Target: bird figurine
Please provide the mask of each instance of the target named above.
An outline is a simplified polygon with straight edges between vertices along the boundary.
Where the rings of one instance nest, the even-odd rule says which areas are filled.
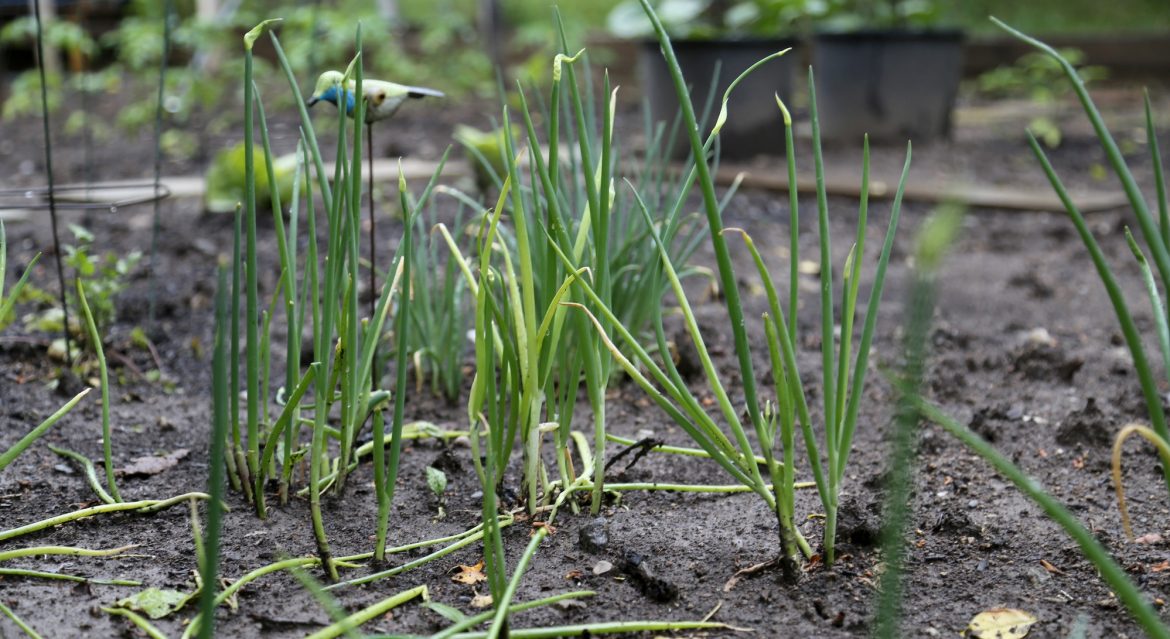
[[[366,103],[365,122],[370,123],[387,119],[393,116],[407,99],[430,97],[445,97],[442,92],[429,88],[403,85],[387,81],[364,79],[362,89]],[[334,70],[322,72],[318,79],[314,92],[307,102],[310,107],[320,101],[329,102],[340,108],[338,104],[342,93],[340,89],[344,76],[341,72]],[[349,80],[345,94],[347,115],[353,117],[355,85],[355,81]]]
[[[369,276],[370,296],[370,317],[374,316],[377,296],[376,257],[376,220],[374,212],[374,188],[373,123],[391,118],[407,100],[428,97],[445,97],[442,92],[428,88],[403,85],[386,81],[363,79],[362,90],[365,106],[364,121],[366,125],[369,190],[368,200],[370,229],[369,236],[369,260],[371,267]],[[320,101],[332,103],[340,109],[343,94],[345,101],[345,113],[352,119],[355,106],[356,83],[353,79],[345,82],[345,74],[335,70],[328,70],[319,76],[313,93],[306,103],[310,107]],[[340,90],[344,82],[346,91]],[[374,373],[376,383],[378,376]]]

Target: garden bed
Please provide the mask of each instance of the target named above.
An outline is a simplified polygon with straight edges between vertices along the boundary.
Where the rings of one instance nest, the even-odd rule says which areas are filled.
[[[1144,404],[1112,310],[1075,230],[1061,214],[973,210],[943,271],[927,381],[928,395],[1011,457],[1081,518],[1148,594],[1170,590],[1170,545],[1161,539],[1135,544],[1124,540],[1107,472],[1112,436],[1125,423],[1144,420]],[[513,628],[612,620],[713,620],[756,630],[756,636],[833,637],[866,636],[881,567],[877,538],[892,389],[877,372],[871,375],[844,489],[838,562],[831,570],[813,561],[798,586],[780,585],[775,569],[744,577],[727,589],[737,570],[771,559],[777,551],[775,516],[754,496],[633,492],[603,508],[601,521],[563,511],[520,584],[517,602],[577,589],[596,590],[596,596],[513,616]],[[1141,634],[1070,539],[990,467],[936,427],[926,425],[919,440],[907,568],[905,636],[955,636],[977,612],[999,606],[1024,609],[1039,618],[1029,637],[1068,637],[1082,618],[1087,637],[1137,637]],[[158,259],[158,319],[148,324],[148,280],[140,274],[118,302],[119,320],[108,336],[112,344],[126,344],[131,328],[142,325],[156,346],[165,383],[149,383],[112,356],[119,383],[113,388],[114,460],[119,469],[137,457],[190,450],[178,464],[156,475],[121,479],[125,499],[164,498],[205,488],[210,417],[210,360],[216,259],[231,247],[231,218],[202,215],[195,200],[164,201]],[[24,559],[6,566],[139,581],[145,586],[191,591],[196,568],[189,513],[184,505],[153,515],[107,515],[65,525],[0,546],[61,545],[101,549],[136,544],[128,556],[109,558]],[[407,445],[391,515],[391,546],[467,531],[480,520],[479,486],[467,447],[425,439]],[[0,528],[6,529],[97,503],[80,473],[41,444],[50,442],[100,458],[100,404],[91,396],[0,476]],[[133,634],[127,623],[98,609],[141,588],[0,578],[0,599],[46,637],[85,637]],[[987,125],[957,131],[957,141],[915,150],[913,181],[961,174],[1012,186],[1048,189],[1022,139],[1022,126],[1002,130]],[[59,393],[45,387],[57,368],[44,357],[49,337],[12,326],[0,338],[0,450],[57,408],[81,383],[62,378]],[[283,557],[315,553],[307,502],[297,498],[260,521],[234,492],[225,523],[221,574],[229,580]],[[300,637],[330,621],[322,607],[291,575],[272,574],[242,589],[236,610],[220,609],[220,636]],[[488,590],[451,581],[458,565],[476,565],[483,553],[475,544],[423,567],[364,586],[332,591],[351,611],[422,583],[432,599],[471,613],[473,597]],[[878,371],[898,364],[912,233],[931,207],[908,202],[893,255],[872,363]],[[325,500],[325,524],[336,556],[368,551],[373,542],[375,511],[370,466],[363,464],[340,499]],[[753,190],[736,196],[724,222],[749,230],[773,268],[786,269],[787,196]],[[1126,483],[1137,532],[1170,535],[1164,489],[1155,455],[1134,444],[1126,448]],[[609,389],[607,422],[611,433],[639,439],[648,433],[672,445],[691,443],[634,385],[622,380]],[[147,207],[64,216],[94,232],[99,251],[150,250],[151,209]],[[732,481],[711,461],[651,453],[624,472],[625,481],[727,484]],[[1069,185],[1113,189],[1093,177],[1104,157],[1096,143],[1073,126],[1052,159]],[[442,117],[406,112],[392,124],[424,158],[441,153],[452,122],[467,119],[471,110],[453,106]],[[1128,217],[1116,211],[1094,215],[1090,221],[1133,300],[1141,300],[1138,274],[1122,234]],[[406,399],[406,421],[424,420],[450,430],[466,429],[466,389],[455,404],[416,391]],[[734,354],[721,301],[708,298],[696,311],[706,338],[735,390]],[[439,615],[412,603],[363,627],[367,631],[428,634],[447,625]],[[47,216],[9,227],[10,261],[17,267],[51,244]],[[816,278],[803,276],[800,358],[806,372],[819,357]],[[16,176],[24,159],[39,163],[39,139],[31,125],[1,136],[15,141],[0,157],[0,176]],[[834,265],[841,265],[849,249],[857,201],[832,198]],[[150,166],[149,149],[100,154],[102,177],[138,177]],[[735,256],[753,335],[763,335],[756,319],[767,306],[745,250]],[[261,295],[275,289],[277,246],[270,231],[261,227]],[[811,490],[798,495],[796,511],[805,537],[820,540],[819,503]],[[449,480],[445,518],[440,521],[423,469],[440,463]],[[533,523],[519,518],[503,532],[510,567],[529,541]],[[802,258],[817,256],[813,199],[803,198]],[[902,148],[875,149],[874,176],[893,183]],[[634,554],[678,594],[639,587]],[[871,205],[870,246],[879,245],[890,208],[885,202]],[[55,149],[66,172],[79,170],[79,145],[58,139]],[[605,549],[588,551],[578,543],[583,530],[601,525],[608,531]],[[145,350],[114,346],[139,371],[154,369],[153,357]],[[50,255],[35,271],[32,283],[53,291],[55,276]],[[829,152],[828,166],[857,167],[855,149]],[[377,226],[383,246],[393,245],[402,230],[400,221]],[[177,637],[189,608],[155,623]],[[1146,156],[1138,146],[1139,182],[1152,188]],[[1133,302],[1140,328],[1152,324],[1147,305]],[[276,144],[289,144],[293,122],[283,122]],[[582,401],[575,429],[587,429],[588,406]],[[1130,92],[1128,119],[1139,114],[1137,93]],[[693,389],[702,402],[710,393],[696,377]],[[710,265],[714,257],[701,249],[696,261]],[[796,478],[807,479],[807,464],[799,460]],[[875,264],[867,259],[864,288]]]

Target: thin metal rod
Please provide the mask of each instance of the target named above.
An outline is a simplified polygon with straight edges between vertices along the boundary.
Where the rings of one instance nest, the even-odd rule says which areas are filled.
[[[65,345],[66,361],[71,369],[73,362],[69,331],[69,314],[66,296],[66,290],[59,236],[54,192],[49,111],[43,40],[43,33],[40,1],[33,2],[36,27],[37,59],[41,90],[45,162],[46,166],[48,197],[56,267],[64,321],[63,334]]]
[[[171,21],[173,0],[166,0],[163,9],[163,48],[160,61],[154,132],[155,140],[153,176],[154,193],[158,194],[161,177],[161,138],[162,132],[166,74],[170,49],[171,31]],[[158,238],[160,231],[160,200],[156,198],[154,202],[149,267],[149,283],[148,322],[153,326],[155,321],[157,301],[157,281],[156,266],[158,243]]]

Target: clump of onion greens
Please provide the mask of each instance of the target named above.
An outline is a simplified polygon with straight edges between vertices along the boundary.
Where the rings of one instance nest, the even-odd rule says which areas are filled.
[[[909,162],[909,148],[892,210],[855,356],[853,352],[854,327],[868,208],[868,143],[863,158],[861,205],[856,240],[846,264],[840,314],[841,342],[838,347],[834,333],[835,307],[827,205],[813,75],[809,72],[810,110],[812,114],[814,159],[817,172],[822,334],[823,441],[815,435],[801,375],[797,368],[795,324],[786,319],[766,265],[747,233],[742,234],[768,293],[769,311],[763,317],[774,384],[774,405],[761,399],[740,296],[707,155],[728,115],[728,99],[741,78],[768,60],[762,60],[730,84],[711,135],[703,142],[670,40],[649,3],[643,0],[643,7],[653,23],[682,106],[684,128],[691,144],[695,179],[701,191],[708,229],[734,340],[746,407],[736,407],[719,377],[663,240],[655,237],[663,268],[682,312],[686,328],[702,363],[705,377],[719,407],[719,414],[732,437],[705,411],[667,357],[658,362],[620,322],[582,279],[577,281],[601,314],[593,319],[601,336],[611,331],[620,338],[606,343],[625,371],[727,472],[757,493],[777,516],[782,551],[781,564],[788,579],[796,579],[799,552],[812,553],[795,527],[793,509],[795,428],[800,425],[808,459],[826,515],[824,542],[826,562],[833,562],[838,501],[857,420],[886,269],[896,230]],[[783,103],[779,103],[786,124],[789,174],[795,174],[791,119]],[[668,352],[660,314],[657,320],[657,352]],[[765,472],[761,472],[748,432],[754,430]],[[631,359],[620,354],[617,342],[633,350]],[[775,447],[780,446],[784,461],[777,459]],[[796,196],[793,192],[793,220],[796,216]],[[746,409],[748,425],[739,417]],[[793,270],[799,257],[793,254]],[[794,221],[791,233],[799,232]]]

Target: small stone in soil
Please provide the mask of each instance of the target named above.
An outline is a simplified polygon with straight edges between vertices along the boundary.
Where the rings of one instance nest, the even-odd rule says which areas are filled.
[[[608,561],[602,560],[599,561],[593,566],[592,571],[594,575],[602,575],[612,571],[614,567],[612,563]]]
[[[1042,568],[1033,566],[1026,569],[1026,574],[1031,582],[1035,585],[1041,584],[1051,580],[1052,576],[1047,571]]]
[[[591,553],[598,553],[604,551],[608,544],[608,536],[605,518],[600,517],[594,519],[580,529],[579,534],[578,544],[581,549]]]
[[[637,552],[629,551],[624,555],[621,564],[621,571],[630,577],[630,582],[646,597],[658,603],[667,603],[676,599],[679,593],[677,586],[655,575],[643,556]]]
[[[1102,448],[1108,447],[1112,442],[1112,435],[1108,430],[1100,426],[1109,420],[1110,416],[1105,414],[1094,397],[1089,397],[1086,401],[1084,407],[1070,414],[1059,427],[1056,436],[1056,441],[1062,445],[1071,446],[1079,444],[1091,447]]]
[[[842,502],[838,511],[837,533],[840,540],[850,542],[858,546],[864,547],[873,545],[880,536],[880,519],[877,502],[862,503],[856,496],[847,496]]]

